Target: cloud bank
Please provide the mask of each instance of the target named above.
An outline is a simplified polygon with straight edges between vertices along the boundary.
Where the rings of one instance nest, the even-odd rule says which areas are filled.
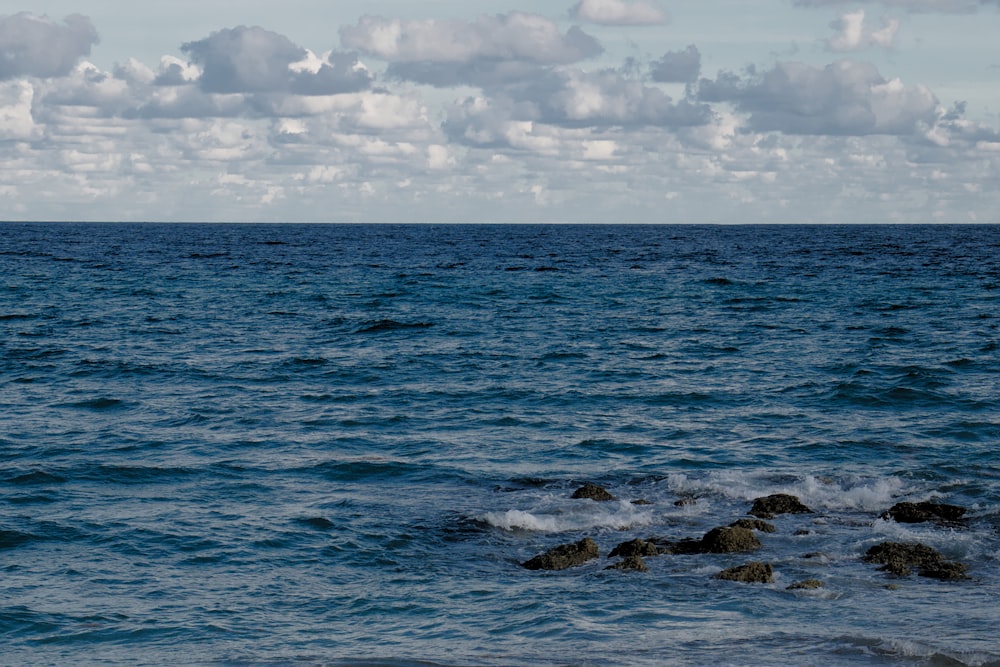
[[[592,29],[534,13],[512,12],[461,19],[405,19],[365,16],[339,29],[339,43],[320,53],[259,25],[221,28],[150,64],[131,58],[106,71],[86,60],[99,37],[91,20],[77,15],[58,21],[24,12],[0,18],[0,218],[314,220],[511,220],[796,222],[987,218],[1000,208],[985,176],[1000,167],[1000,134],[991,124],[971,118],[962,100],[941,100],[929,85],[892,75],[862,58],[868,50],[897,50],[898,20],[888,16],[875,22],[861,8],[816,23],[818,35],[832,27],[812,61],[786,59],[705,73],[706,48],[677,36],[655,55],[623,57],[617,65]],[[664,26],[669,17],[656,3],[584,0],[569,9],[572,19],[606,31]],[[925,1],[869,3],[914,11],[971,12],[970,3]],[[819,0],[797,0],[814,9],[840,3]]]

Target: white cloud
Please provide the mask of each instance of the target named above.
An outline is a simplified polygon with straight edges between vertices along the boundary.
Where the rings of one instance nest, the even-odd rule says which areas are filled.
[[[34,89],[31,84],[25,81],[14,81],[6,83],[0,83],[0,141],[9,141],[13,140],[24,141],[38,138],[39,130],[34,121],[32,114],[32,106],[34,98]]]
[[[838,31],[837,35],[827,40],[826,45],[829,50],[836,52],[849,52],[858,51],[873,47],[888,49],[893,48],[896,34],[900,25],[899,19],[883,17],[881,29],[873,30],[866,25],[866,16],[863,9],[843,14],[838,20],[832,23],[831,27]]]
[[[749,115],[749,126],[758,131],[777,131],[790,134],[866,135],[873,134],[914,135],[937,120],[940,111],[938,100],[926,86],[918,85],[907,87],[897,79],[886,81],[872,64],[850,60],[841,60],[822,68],[795,62],[779,62],[771,69],[759,74],[755,72],[744,78],[729,74],[720,74],[714,81],[702,80],[699,87],[699,98],[712,102],[730,102]]]
[[[655,2],[648,0],[580,0],[570,11],[571,15],[578,20],[607,25],[654,25],[666,23],[669,18],[666,12]]]
[[[419,62],[452,63],[482,60],[510,60],[546,64],[567,64],[600,54],[602,49],[595,39],[574,26],[563,35],[555,21],[541,15],[515,12],[502,15],[482,16],[473,21],[449,20],[403,20],[369,16],[362,17],[356,25],[340,29],[341,42],[346,48],[355,49],[387,61],[407,63]]]
[[[98,42],[98,33],[88,18],[80,15],[68,16],[61,25],[46,17],[24,12],[10,16],[0,16],[0,80],[24,76],[43,77],[56,77],[68,74],[80,59],[90,54],[91,47]]]

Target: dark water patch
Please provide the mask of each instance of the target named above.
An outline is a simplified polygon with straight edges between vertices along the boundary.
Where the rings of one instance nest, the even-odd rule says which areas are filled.
[[[65,483],[68,479],[61,475],[42,470],[36,470],[34,471],[17,474],[4,480],[5,483],[27,486],[28,485],[52,485]]]
[[[312,529],[320,531],[328,531],[333,529],[336,527],[336,523],[324,517],[307,517],[305,518],[300,518],[296,520],[298,523]]]
[[[405,330],[415,330],[426,329],[435,325],[430,322],[402,322],[390,319],[383,319],[381,320],[369,321],[366,325],[356,331],[359,333],[378,333]]]
[[[118,484],[122,485],[145,484],[173,484],[196,474],[195,470],[183,467],[171,467],[128,465],[99,464],[81,467],[65,473],[72,479],[92,481],[104,484]]]
[[[54,407],[74,409],[101,412],[114,412],[127,410],[133,406],[133,404],[119,399],[104,397],[97,398],[79,401],[55,404]]]
[[[15,530],[8,530],[0,528],[0,550],[11,549],[36,541],[45,539],[35,535]]]
[[[11,313],[7,314],[0,314],[0,322],[17,321],[31,320],[38,319],[39,315],[27,313]]]

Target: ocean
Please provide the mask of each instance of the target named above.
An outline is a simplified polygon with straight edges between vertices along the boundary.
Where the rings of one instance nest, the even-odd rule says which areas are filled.
[[[263,225],[0,223],[0,665],[439,666],[594,665],[1000,665],[1000,226]],[[648,572],[611,569],[613,547],[636,538],[667,545],[746,518],[756,498],[793,494],[812,512],[774,515],[755,552],[663,554],[644,558]],[[887,572],[864,556],[884,541],[925,545],[964,569],[953,579]],[[527,559],[585,538],[597,542],[600,556],[563,570],[527,570]],[[885,513],[897,503],[925,501],[962,506],[962,520],[904,523]],[[769,564],[774,580],[753,584],[719,579],[719,572],[750,562]],[[613,501],[571,497],[587,481],[607,489]],[[818,588],[788,588],[814,579]]]

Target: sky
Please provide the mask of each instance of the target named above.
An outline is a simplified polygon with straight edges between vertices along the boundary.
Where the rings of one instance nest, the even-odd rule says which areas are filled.
[[[1000,222],[1000,0],[557,0],[460,2],[456,0],[174,0],[165,4],[114,0],[0,0],[0,220],[350,222],[847,223]]]

